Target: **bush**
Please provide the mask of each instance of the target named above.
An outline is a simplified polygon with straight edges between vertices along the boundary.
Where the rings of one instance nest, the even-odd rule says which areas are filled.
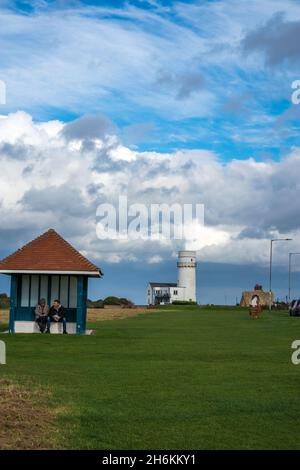
[[[288,310],[289,306],[286,302],[276,302],[272,304],[272,310]],[[269,310],[269,305],[263,305],[262,308],[262,310]]]
[[[89,299],[87,301],[87,307],[90,308],[104,308],[104,301],[101,299],[94,301],[93,301]]]
[[[114,296],[110,296],[106,298],[103,301],[105,305],[111,305],[128,306],[132,306],[133,304],[134,303],[126,298],[119,298]]]
[[[121,305],[120,298],[113,296],[109,296],[104,299],[104,304],[107,305]]]
[[[193,301],[189,301],[175,300],[177,301],[173,301],[172,304],[175,305],[197,305],[197,302]]]
[[[9,308],[10,300],[6,293],[0,293],[0,307],[1,309],[5,309]]]
[[[129,306],[130,307],[134,305],[134,303],[128,299],[126,298],[120,298],[121,305],[125,306]]]

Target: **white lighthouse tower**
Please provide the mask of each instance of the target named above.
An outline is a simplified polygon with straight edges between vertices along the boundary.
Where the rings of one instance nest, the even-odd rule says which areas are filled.
[[[178,270],[178,283],[154,282],[149,282],[147,286],[147,291],[146,296],[148,305],[169,304],[178,301],[197,302],[196,295],[196,269],[197,265],[196,256],[196,251],[179,251],[177,264]]]
[[[183,289],[184,300],[188,301],[192,301],[196,302],[196,269],[197,265],[196,256],[196,251],[189,251],[185,250],[183,251],[179,251],[178,256],[178,260],[177,264],[178,270],[178,287]]]

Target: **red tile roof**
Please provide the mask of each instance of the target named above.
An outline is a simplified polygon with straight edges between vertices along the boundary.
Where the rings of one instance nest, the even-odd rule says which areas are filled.
[[[0,262],[0,271],[13,271],[17,272],[30,271],[55,271],[72,272],[76,271],[88,273],[92,275],[102,275],[101,269],[89,261],[74,248],[54,230],[51,229],[46,232],[1,261]]]

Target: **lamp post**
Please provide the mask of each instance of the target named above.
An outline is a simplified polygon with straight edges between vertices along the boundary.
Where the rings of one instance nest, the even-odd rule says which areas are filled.
[[[272,305],[272,260],[273,242],[280,241],[290,241],[293,239],[289,238],[276,238],[278,239],[274,239],[270,240],[270,259],[269,278],[269,311],[271,311]]]
[[[288,300],[290,304],[291,298],[291,264],[292,256],[295,255],[300,255],[300,252],[291,252],[293,253],[289,253],[289,275],[288,292]]]

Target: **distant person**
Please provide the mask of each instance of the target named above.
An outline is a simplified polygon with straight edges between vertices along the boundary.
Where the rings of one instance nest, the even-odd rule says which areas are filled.
[[[252,318],[258,318],[261,312],[261,309],[260,300],[258,296],[259,295],[253,295],[253,296],[250,302],[250,309],[249,313]]]
[[[67,325],[65,314],[65,310],[63,306],[61,304],[59,299],[55,299],[51,307],[47,318],[47,328],[46,333],[50,333],[50,330],[51,322],[62,322],[63,326],[63,334],[67,334],[66,323]]]
[[[36,306],[35,311],[36,321],[39,327],[41,333],[44,333],[47,325],[47,319],[49,312],[49,307],[46,302],[45,298],[41,298]]]

